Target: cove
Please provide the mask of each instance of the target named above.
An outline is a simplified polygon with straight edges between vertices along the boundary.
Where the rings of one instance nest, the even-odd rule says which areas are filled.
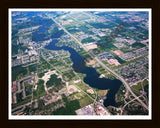
[[[54,38],[51,43],[44,47],[47,49],[52,50],[65,50],[70,52],[70,57],[73,63],[72,68],[73,66],[74,71],[78,73],[82,73],[86,75],[86,77],[84,77],[84,82],[90,86],[94,88],[101,89],[99,90],[104,90],[109,89],[108,94],[107,92],[106,99],[104,101],[104,106],[106,106],[106,107],[111,105],[112,106],[117,106],[116,102],[115,101],[115,95],[118,91],[122,83],[120,80],[116,79],[112,80],[105,78],[99,78],[100,74],[93,68],[89,67],[86,66],[84,60],[73,48],[66,46],[58,47],[55,45],[58,41],[58,40]],[[76,69],[78,68],[74,68],[80,63],[82,64],[84,68],[82,70],[78,71]]]

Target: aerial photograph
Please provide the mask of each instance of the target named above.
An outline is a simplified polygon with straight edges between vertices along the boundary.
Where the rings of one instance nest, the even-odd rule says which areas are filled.
[[[145,118],[150,118],[151,114],[151,102],[150,63],[151,60],[150,55],[151,46],[150,27],[150,9],[128,10],[119,9],[115,10],[99,9],[51,9],[47,10],[43,9],[38,10],[26,9],[9,9],[9,84],[9,118],[27,119],[28,117],[36,119],[47,117],[51,119],[70,118],[74,119],[78,118],[85,119],[86,117],[90,118],[103,119],[122,118],[126,117],[131,118],[135,117],[140,119]]]

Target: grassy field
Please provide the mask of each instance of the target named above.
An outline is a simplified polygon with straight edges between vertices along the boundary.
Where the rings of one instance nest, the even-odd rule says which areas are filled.
[[[87,96],[79,100],[81,108],[82,107],[84,107],[94,102],[93,101],[92,99],[91,99]]]
[[[107,95],[108,90],[99,90],[98,93],[99,96],[104,97]]]
[[[132,88],[139,91],[142,90],[141,82],[137,83],[137,84],[132,86]]]

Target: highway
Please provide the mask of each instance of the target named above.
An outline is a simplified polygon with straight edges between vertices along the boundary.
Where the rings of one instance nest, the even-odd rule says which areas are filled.
[[[88,51],[79,40],[78,40],[70,33],[60,24],[52,17],[47,14],[46,15],[50,18],[58,25],[68,34],[78,43],[79,43],[79,44],[83,49],[89,53],[91,57],[99,63],[102,67],[111,72],[119,79],[121,80],[128,91],[140,102],[145,109],[149,110],[147,105],[134,94],[130,87],[123,78],[116,73],[104,64],[100,61],[102,60],[100,60],[96,57],[93,57],[93,55],[91,55]]]
[[[142,93],[141,95],[133,99],[128,102],[123,106],[122,110],[124,110],[125,107],[130,103],[142,96],[143,96]]]

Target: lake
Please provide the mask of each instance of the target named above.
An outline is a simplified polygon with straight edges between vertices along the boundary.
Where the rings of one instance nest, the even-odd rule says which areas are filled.
[[[46,49],[53,50],[65,50],[69,52],[71,56],[70,57],[73,63],[72,68],[73,66],[74,71],[80,73],[87,75],[85,76],[83,81],[90,86],[94,88],[101,89],[99,90],[104,90],[109,89],[108,94],[107,92],[106,99],[104,101],[104,106],[106,106],[106,107],[110,105],[114,106],[118,106],[117,105],[115,101],[115,95],[118,91],[122,83],[120,80],[116,79],[113,80],[105,78],[99,78],[100,74],[93,68],[89,67],[86,66],[84,60],[74,49],[67,46],[57,47],[55,44],[59,41],[55,39],[53,39],[51,43],[45,47]],[[83,68],[82,69],[82,70],[77,71],[76,67],[80,62]],[[60,35],[59,38],[61,35],[60,33]]]

